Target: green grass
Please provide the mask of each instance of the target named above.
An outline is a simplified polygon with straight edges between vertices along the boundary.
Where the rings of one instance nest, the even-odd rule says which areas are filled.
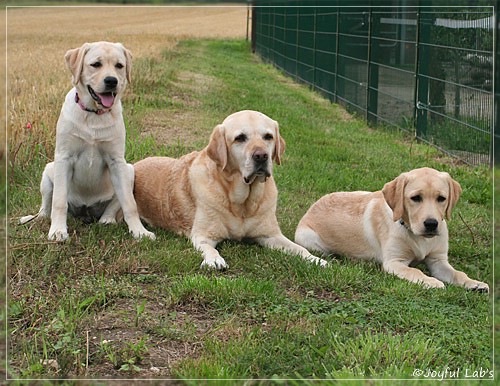
[[[451,286],[443,290],[427,290],[382,272],[378,264],[357,262],[341,258],[323,270],[300,259],[254,245],[227,241],[217,247],[230,266],[224,273],[200,270],[201,257],[186,239],[156,228],[157,241],[133,241],[124,224],[104,226],[69,220],[70,241],[64,244],[46,243],[49,221],[22,226],[15,225],[17,217],[37,211],[40,201],[38,186],[45,159],[40,154],[26,162],[18,160],[9,179],[9,326],[10,330],[9,375],[15,378],[113,377],[124,378],[179,378],[190,384],[199,384],[198,378],[279,379],[413,378],[415,370],[461,370],[461,377],[478,369],[492,369],[492,297]],[[449,172],[462,185],[463,193],[450,224],[450,263],[471,276],[492,284],[492,174],[487,168],[458,165],[432,148],[413,142],[398,132],[368,129],[365,123],[349,116],[338,106],[330,104],[305,87],[297,85],[251,54],[249,45],[241,41],[186,41],[164,54],[163,60],[136,60],[133,83],[123,103],[128,130],[127,159],[132,162],[151,155],[177,156],[206,145],[212,128],[230,114],[241,109],[260,110],[279,122],[287,147],[282,165],[274,169],[279,192],[277,216],[284,234],[292,239],[296,225],[309,206],[325,193],[341,190],[377,190],[402,172],[425,165]],[[161,114],[190,116],[189,122],[169,140],[159,141],[142,134],[146,117]]]

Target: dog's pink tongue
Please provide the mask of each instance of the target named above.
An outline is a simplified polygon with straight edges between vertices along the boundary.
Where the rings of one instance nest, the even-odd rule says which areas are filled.
[[[109,108],[113,105],[115,97],[114,96],[112,93],[107,93],[109,94],[98,94],[99,97],[101,101],[101,103],[104,107]]]

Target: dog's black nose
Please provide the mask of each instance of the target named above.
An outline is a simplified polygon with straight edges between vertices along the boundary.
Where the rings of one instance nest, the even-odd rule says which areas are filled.
[[[104,83],[107,89],[111,89],[116,87],[118,83],[118,79],[115,77],[109,76],[105,78],[104,79]]]
[[[435,232],[438,226],[438,222],[436,219],[430,218],[424,221],[425,230],[428,232]]]
[[[256,150],[252,155],[253,160],[257,163],[260,164],[261,164],[267,161],[268,160],[268,156],[267,152],[260,150]]]

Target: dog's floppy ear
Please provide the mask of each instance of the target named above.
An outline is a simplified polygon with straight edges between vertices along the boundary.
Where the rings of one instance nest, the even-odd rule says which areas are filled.
[[[120,43],[114,43],[117,45],[122,49],[125,55],[126,59],[126,66],[125,64],[126,72],[126,76],[128,83],[131,83],[131,79],[132,61],[132,56],[131,52],[127,49]]]
[[[276,163],[278,165],[282,164],[281,163],[281,158],[284,153],[286,146],[285,140],[281,137],[279,129],[279,123],[275,121],[276,135],[275,147],[273,153],[273,159]]]
[[[215,127],[211,135],[209,143],[207,148],[207,152],[208,156],[220,166],[224,170],[227,164],[228,152],[224,134],[225,130],[224,126],[221,124]]]
[[[385,200],[389,206],[393,211],[393,221],[396,221],[405,217],[404,202],[404,191],[407,181],[406,174],[403,173],[392,181],[385,184],[382,190]]]
[[[131,52],[127,49],[125,49],[126,61],[126,77],[128,82],[130,83],[131,81],[132,60],[132,56]]]
[[[451,218],[452,209],[456,204],[462,192],[462,189],[459,183],[453,179],[452,178],[448,173],[445,173],[448,180],[449,190],[449,194],[448,201],[446,209],[446,218],[449,219]]]
[[[79,48],[72,49],[67,51],[65,55],[65,59],[68,67],[73,75],[73,84],[75,85],[79,83],[81,74],[83,69],[84,59],[85,55],[90,48],[90,43],[85,43]]]

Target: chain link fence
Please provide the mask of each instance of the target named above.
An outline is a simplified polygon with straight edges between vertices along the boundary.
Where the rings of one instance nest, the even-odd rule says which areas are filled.
[[[364,116],[371,125],[382,124],[404,130],[469,164],[487,164],[493,162],[492,140],[493,136],[493,88],[494,6],[425,6],[418,0],[396,1],[383,3],[366,1],[299,1],[269,0],[254,2],[252,17],[252,39],[255,52],[263,58],[299,81],[308,84],[331,100],[347,107],[350,111]]]

